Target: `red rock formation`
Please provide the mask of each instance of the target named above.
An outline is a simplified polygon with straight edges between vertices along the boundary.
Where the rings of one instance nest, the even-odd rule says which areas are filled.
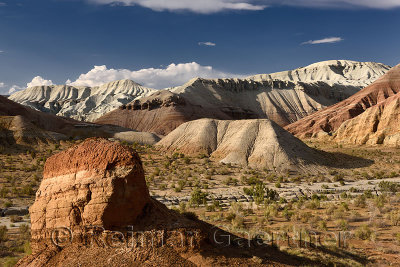
[[[358,116],[370,108],[382,102],[400,92],[400,65],[392,68],[392,69],[372,84],[345,100],[327,108],[310,115],[285,127],[291,133],[301,138],[317,137],[319,133],[332,133],[339,129],[342,123]]]
[[[368,109],[363,113],[358,116],[343,123],[336,132],[334,136],[334,139],[339,142],[345,143],[374,145],[381,144],[388,146],[400,147],[400,92]]]
[[[32,226],[32,241],[35,253],[43,247],[36,247],[37,243],[41,245],[43,240],[49,239],[53,230],[60,227],[67,227],[74,231],[75,236],[80,234],[84,231],[86,226],[102,226],[109,230],[118,229],[134,223],[137,217],[141,214],[144,207],[150,200],[149,194],[147,189],[141,162],[137,154],[129,148],[101,139],[89,139],[81,144],[66,151],[55,155],[48,159],[45,165],[43,180],[37,193],[35,202],[30,209]]]

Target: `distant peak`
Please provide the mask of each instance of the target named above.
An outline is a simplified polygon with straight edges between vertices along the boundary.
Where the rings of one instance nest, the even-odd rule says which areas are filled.
[[[142,85],[132,80],[128,79],[121,79],[123,80],[118,80],[106,83],[106,85],[117,84],[126,84],[131,85],[142,86]]]

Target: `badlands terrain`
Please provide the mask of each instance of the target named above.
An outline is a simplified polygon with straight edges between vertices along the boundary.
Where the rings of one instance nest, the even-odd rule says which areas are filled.
[[[196,78],[181,86],[160,91],[143,87],[132,81],[127,80],[117,81],[93,88],[68,86],[49,86],[33,87],[13,94],[9,98],[14,101],[41,111],[85,121],[95,121],[102,124],[111,124],[142,131],[165,135],[184,122],[200,118],[231,119],[268,118],[282,126],[286,125],[325,107],[332,105],[352,95],[371,83],[388,71],[390,67],[380,63],[345,61],[325,61],[291,71],[253,76],[246,79],[220,79],[216,80]]]
[[[291,71],[253,76],[245,79],[193,79],[183,86],[155,91],[142,87],[131,81],[120,81],[93,88],[58,86],[28,88],[7,98],[0,96],[0,263],[7,266],[177,266],[397,266],[400,262],[400,115],[399,111],[400,67],[391,68],[382,64],[347,61],[326,61]]]

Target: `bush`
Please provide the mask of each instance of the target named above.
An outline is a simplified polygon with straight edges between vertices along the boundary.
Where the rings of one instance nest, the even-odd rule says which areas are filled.
[[[190,164],[191,162],[190,158],[186,157],[184,157],[184,163],[186,164]]]
[[[379,184],[380,189],[382,192],[395,193],[397,192],[399,188],[399,184],[387,181],[381,181]]]
[[[4,226],[0,226],[0,242],[3,242],[7,240],[8,239],[7,234],[8,230],[6,226],[2,225]]]
[[[310,201],[306,204],[306,206],[307,208],[315,210],[320,208],[320,201],[318,199],[314,199]]]
[[[397,226],[400,225],[400,212],[398,211],[393,211],[389,214],[389,218],[391,222],[391,223],[393,226]]]
[[[10,191],[9,189],[3,186],[0,190],[0,197],[2,198],[6,198],[8,195]]]
[[[340,219],[337,223],[338,228],[342,231],[347,231],[349,226],[347,221],[343,219],[341,221]]]
[[[367,240],[371,238],[372,232],[372,230],[366,225],[361,225],[355,232],[356,239],[357,238],[363,240]]]
[[[18,258],[12,257],[7,257],[4,262],[4,267],[10,267],[15,266],[18,261]]]
[[[387,201],[386,197],[384,196],[386,195],[380,195],[375,198],[375,203],[376,207],[379,207],[377,208],[382,209],[385,205]]]
[[[20,239],[25,240],[31,239],[30,238],[30,228],[27,224],[23,224],[19,226],[18,230]]]
[[[366,199],[365,195],[359,195],[354,201],[354,205],[361,208],[365,208],[366,206]]]
[[[236,217],[232,220],[232,224],[233,228],[238,229],[244,228],[245,226],[244,222],[244,218],[241,216],[234,216]]]
[[[204,192],[203,192],[198,188],[196,187],[193,191],[191,195],[190,204],[198,206],[202,204],[205,204],[207,199],[208,193]]]
[[[287,221],[291,221],[290,220],[294,213],[289,210],[288,207],[285,207],[283,211],[282,210],[282,215],[284,216]]]
[[[327,229],[327,222],[323,220],[321,221],[319,221],[318,224],[318,229],[322,231],[327,231],[328,227]]]

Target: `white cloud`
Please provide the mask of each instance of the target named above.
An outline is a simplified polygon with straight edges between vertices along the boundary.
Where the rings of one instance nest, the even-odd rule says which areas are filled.
[[[318,44],[335,43],[340,42],[344,40],[343,38],[339,37],[330,37],[326,38],[317,40],[310,40],[306,42],[301,43],[303,44]]]
[[[263,5],[253,4],[252,1],[247,0],[243,0],[239,2],[239,0],[194,0],[87,0],[90,2],[101,4],[114,4],[118,3],[124,5],[131,6],[138,5],[144,7],[149,8],[156,11],[187,11],[206,14],[230,10],[248,10],[252,11],[263,10],[268,6]]]
[[[203,46],[213,46],[211,47],[216,46],[216,43],[210,42],[209,42],[199,42],[198,45]]]
[[[241,77],[241,75],[227,73],[213,69],[211,66],[202,66],[195,62],[190,63],[171,64],[165,68],[150,68],[134,71],[126,69],[108,69],[105,65],[99,66],[94,66],[94,68],[85,74],[81,74],[78,79],[70,84],[77,86],[95,86],[117,80],[126,79],[130,79],[147,87],[159,89],[182,85],[194,77],[211,78]]]
[[[298,6],[316,8],[364,8],[387,9],[396,8],[400,7],[400,0],[317,0],[200,0],[134,0],[85,0],[93,3],[102,4],[119,4],[128,6],[132,6],[136,5],[148,8],[157,11],[187,11],[206,14],[232,10],[248,10],[253,11],[262,10],[270,6],[277,6],[281,5],[292,6]]]
[[[17,85],[14,85],[9,89],[8,94],[12,94],[18,91],[25,89],[24,87],[21,87]]]
[[[0,82],[0,88],[1,88],[5,87],[5,83],[4,82]]]
[[[46,80],[40,76],[37,76],[33,78],[31,82],[27,83],[27,88],[36,86],[53,85],[53,82],[50,80]]]

